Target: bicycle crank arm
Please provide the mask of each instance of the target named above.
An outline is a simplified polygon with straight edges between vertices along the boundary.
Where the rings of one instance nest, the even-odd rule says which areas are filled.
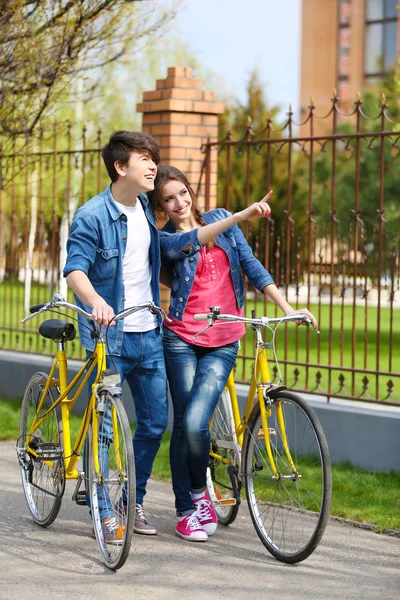
[[[293,474],[291,475],[279,475],[279,477],[274,476],[273,474],[271,477],[271,479],[276,480],[286,479],[294,481],[298,481],[296,480],[302,478],[302,475],[298,474]]]
[[[242,471],[241,470],[241,448],[238,442],[226,440],[214,440],[214,444],[218,447],[218,449],[228,450],[234,453],[236,463],[238,467],[238,472]]]
[[[238,479],[238,472],[237,468],[232,465],[231,465],[227,467],[227,470],[230,478],[233,491],[234,497],[236,500],[236,504],[240,504],[241,503],[240,492],[241,483]]]

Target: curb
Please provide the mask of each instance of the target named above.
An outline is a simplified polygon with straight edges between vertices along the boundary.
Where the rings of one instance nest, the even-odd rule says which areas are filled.
[[[378,534],[382,534],[394,537],[400,537],[400,530],[391,529],[389,528],[385,528],[380,526],[367,523],[360,522],[344,518],[335,516],[330,516],[330,520],[331,520],[346,524],[351,525],[358,528],[374,532]]]

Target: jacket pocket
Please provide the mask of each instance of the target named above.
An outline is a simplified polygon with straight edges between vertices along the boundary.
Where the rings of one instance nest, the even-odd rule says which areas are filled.
[[[115,279],[117,275],[118,268],[119,252],[118,248],[109,248],[105,249],[99,248],[96,251],[96,258],[89,275],[89,279],[100,281],[100,280]]]

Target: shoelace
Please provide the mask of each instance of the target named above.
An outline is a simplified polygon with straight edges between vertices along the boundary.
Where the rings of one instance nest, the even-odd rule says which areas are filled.
[[[198,514],[199,519],[203,519],[203,520],[207,519],[212,518],[212,513],[210,509],[211,506],[211,502],[206,498],[201,498],[195,502],[196,507],[196,511]]]
[[[200,523],[197,515],[196,512],[195,512],[190,515],[188,520],[187,521],[187,527],[192,531],[196,530],[202,527]]]
[[[147,524],[147,521],[144,512],[143,505],[137,504],[136,505],[136,517],[140,520]]]
[[[103,524],[107,530],[111,533],[117,530],[119,526],[117,521],[115,517],[112,517],[107,520],[104,521]]]

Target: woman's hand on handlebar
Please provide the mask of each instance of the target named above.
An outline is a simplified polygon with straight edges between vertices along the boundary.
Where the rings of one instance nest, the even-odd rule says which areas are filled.
[[[317,331],[317,321],[313,314],[306,308],[295,310],[288,312],[286,312],[286,315],[290,315],[292,316],[296,314],[296,313],[300,314],[305,315],[309,318],[310,322],[307,321],[299,322],[298,325],[307,325],[311,324],[314,330]]]

